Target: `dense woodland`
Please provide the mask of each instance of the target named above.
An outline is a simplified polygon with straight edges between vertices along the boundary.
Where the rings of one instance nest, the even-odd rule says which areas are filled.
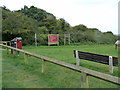
[[[47,35],[50,34],[59,34],[60,42],[61,46],[63,44],[64,40],[64,34],[70,34],[71,36],[71,43],[74,44],[89,43],[106,44],[114,44],[118,37],[114,35],[111,31],[106,32],[102,32],[96,28],[86,28],[88,27],[82,24],[77,25],[72,27],[66,20],[62,18],[56,19],[56,18],[53,14],[46,12],[46,11],[33,6],[32,6],[29,8],[26,6],[20,10],[15,11],[11,11],[4,6],[0,8],[2,9],[2,37],[3,41],[8,41],[16,37],[22,37],[23,41],[23,45],[34,45],[34,34],[37,33],[37,39],[38,45],[47,45]]]

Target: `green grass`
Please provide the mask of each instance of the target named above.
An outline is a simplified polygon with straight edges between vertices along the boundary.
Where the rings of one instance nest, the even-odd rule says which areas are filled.
[[[3,83],[2,81],[3,86],[1,87],[6,88],[80,88],[81,82],[81,73],[71,70],[65,68],[51,63],[50,62],[46,62],[45,69],[45,73],[42,73],[41,70],[41,60],[33,57],[29,57],[27,66],[24,64],[24,60],[23,55],[21,52],[19,56],[15,58],[10,54],[7,55],[5,51],[3,49],[3,78]],[[75,59],[73,55],[73,50],[77,50],[91,52],[101,54],[109,55],[114,56],[118,56],[117,51],[115,50],[113,45],[84,45],[76,46],[73,45],[69,46],[37,46],[39,47],[33,46],[27,46],[22,48],[30,52],[42,55],[53,58],[57,60],[60,60],[68,63],[75,64]],[[104,81],[93,77],[89,76],[89,84],[90,88],[118,88],[118,86],[109,82]],[[100,64],[98,63],[85,60],[81,60],[81,66],[87,68],[101,72],[106,73],[108,73],[108,65]],[[118,68],[116,67],[115,66],[113,76],[118,76]]]
[[[0,89],[2,89],[2,49],[1,51],[2,48],[0,46]]]

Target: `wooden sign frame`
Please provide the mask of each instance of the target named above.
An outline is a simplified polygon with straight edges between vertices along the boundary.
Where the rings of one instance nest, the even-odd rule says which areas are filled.
[[[70,46],[70,34],[64,34],[64,46],[66,43],[67,38],[68,39],[68,43]]]

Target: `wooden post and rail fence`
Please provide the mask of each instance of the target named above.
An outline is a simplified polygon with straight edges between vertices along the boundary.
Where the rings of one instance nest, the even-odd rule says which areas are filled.
[[[5,44],[6,45],[10,44],[10,41],[0,41],[1,44]]]
[[[16,54],[18,53],[16,52],[20,52],[24,53],[24,57],[25,63],[26,65],[27,63],[28,56],[32,56],[42,60],[42,72],[45,72],[44,67],[45,67],[45,63],[46,61],[49,62],[56,64],[63,67],[68,68],[75,71],[80,72],[81,72],[82,76],[81,74],[81,88],[89,88],[88,80],[88,76],[92,76],[106,81],[119,85],[120,85],[120,78],[118,77],[103,73],[88,69],[85,68],[80,66],[71,64],[61,61],[57,60],[47,57],[31,53],[24,50],[22,50],[12,47],[6,45],[0,44],[0,46],[2,46],[8,49],[6,49],[8,54],[9,50],[10,49],[14,51],[14,53],[12,53],[17,56]]]

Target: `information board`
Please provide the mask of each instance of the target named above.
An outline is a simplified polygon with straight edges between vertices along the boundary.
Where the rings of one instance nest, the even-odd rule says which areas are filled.
[[[48,37],[48,45],[55,44],[59,45],[59,34],[49,34]]]

